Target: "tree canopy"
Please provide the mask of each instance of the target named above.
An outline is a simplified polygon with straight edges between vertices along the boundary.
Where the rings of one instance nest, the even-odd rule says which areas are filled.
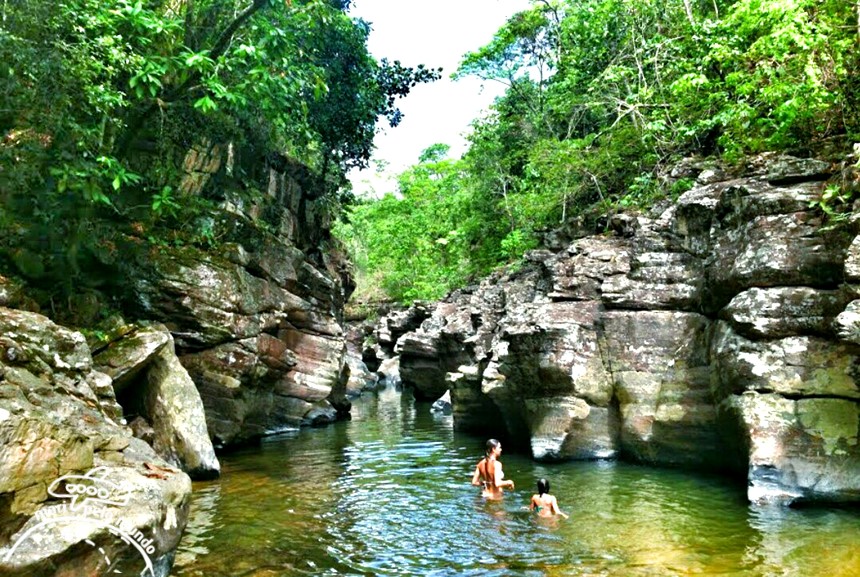
[[[747,155],[764,151],[812,154],[828,142],[851,142],[860,137],[858,52],[860,6],[839,0],[533,0],[529,9],[510,17],[489,43],[465,55],[455,77],[470,75],[506,85],[489,114],[474,121],[467,152],[457,165],[459,177],[439,202],[442,215],[455,197],[461,213],[448,216],[449,232],[463,246],[458,278],[463,280],[519,258],[522,252],[539,244],[544,232],[571,222],[598,221],[599,215],[625,208],[647,208],[661,199],[675,197],[692,184],[666,176],[670,165],[685,155],[719,156],[724,162],[740,162]],[[384,230],[385,222],[421,193],[400,180],[401,198],[387,197],[375,208],[373,203],[360,206],[353,218],[363,218],[362,227]],[[437,278],[436,264],[424,271],[408,258],[398,266],[408,270],[412,285],[399,284],[392,296],[438,294],[456,285]],[[413,247],[421,227],[398,228],[400,243]],[[406,270],[386,272],[383,277],[393,279]],[[424,159],[403,176],[425,167]],[[438,181],[428,181],[426,187],[437,191]],[[432,291],[419,288],[424,281],[433,285]],[[373,242],[397,243],[373,236]]]
[[[402,116],[395,102],[418,83],[437,80],[440,71],[372,57],[366,47],[371,25],[348,15],[349,0],[115,0],[34,0],[30,2],[4,2],[0,8],[0,199],[0,255],[51,283],[51,278],[75,279],[82,248],[94,249],[96,223],[106,215],[118,221],[188,223],[206,199],[182,197],[179,187],[188,150],[217,144],[231,147],[234,189],[251,191],[265,187],[261,168],[271,153],[304,163],[325,183],[326,193],[334,198],[346,187],[345,172],[368,164],[379,117],[396,126]],[[26,267],[22,253],[40,254],[39,265]]]

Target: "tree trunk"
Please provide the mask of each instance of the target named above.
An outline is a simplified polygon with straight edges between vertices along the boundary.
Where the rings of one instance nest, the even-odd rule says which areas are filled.
[[[689,22],[691,26],[694,26],[695,24],[693,13],[692,9],[691,0],[684,0],[684,5],[686,14]]]

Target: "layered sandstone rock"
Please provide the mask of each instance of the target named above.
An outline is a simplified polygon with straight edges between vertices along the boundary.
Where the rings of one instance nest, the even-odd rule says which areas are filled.
[[[180,359],[200,393],[211,440],[219,447],[241,444],[285,429],[333,422],[349,410],[347,387],[350,371],[346,356],[346,341],[341,324],[343,304],[353,288],[349,272],[329,245],[327,214],[313,202],[322,185],[294,167],[293,172],[271,172],[269,197],[250,204],[233,197],[223,202],[221,215],[207,224],[219,238],[221,251],[205,250],[191,246],[166,246],[139,257],[126,268],[131,290],[126,293],[126,309],[139,318],[163,323],[172,335]]]
[[[659,215],[619,215],[609,220],[610,234],[580,238],[556,251],[534,251],[516,273],[501,272],[431,308],[421,327],[400,337],[396,343],[404,385],[414,388],[418,398],[434,399],[450,389],[456,428],[527,441],[536,459],[585,459],[619,457],[657,465],[744,472],[752,501],[860,501],[860,386],[860,239],[853,223],[824,228],[823,215],[813,207],[831,167],[819,161],[767,155],[749,162],[747,173],[701,172],[697,185]]]

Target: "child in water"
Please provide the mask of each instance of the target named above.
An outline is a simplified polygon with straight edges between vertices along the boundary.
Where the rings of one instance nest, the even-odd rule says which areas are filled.
[[[537,481],[537,489],[538,493],[532,496],[529,509],[537,512],[540,517],[550,517],[557,514],[563,516],[566,520],[569,516],[560,510],[556,497],[549,494],[550,488],[550,484],[548,480],[542,478]]]

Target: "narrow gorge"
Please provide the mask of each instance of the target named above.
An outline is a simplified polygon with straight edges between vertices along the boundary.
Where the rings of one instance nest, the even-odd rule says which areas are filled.
[[[860,416],[858,295],[860,244],[855,221],[827,227],[817,203],[825,181],[842,165],[778,155],[754,157],[736,174],[691,158],[674,169],[673,178],[694,177],[697,183],[674,204],[657,206],[649,215],[616,214],[608,219],[604,235],[553,234],[549,248],[528,253],[524,263],[456,292],[438,304],[420,304],[382,318],[366,340],[363,356],[371,366],[398,357],[400,379],[421,398],[434,400],[449,390],[456,429],[505,438],[540,460],[613,459],[734,475],[748,484],[748,498],[752,503],[857,502],[860,497]]]
[[[0,6],[0,537],[0,577],[214,577],[379,576],[854,577],[860,573],[860,150],[860,1],[478,0],[433,3],[336,0],[6,1]]]

